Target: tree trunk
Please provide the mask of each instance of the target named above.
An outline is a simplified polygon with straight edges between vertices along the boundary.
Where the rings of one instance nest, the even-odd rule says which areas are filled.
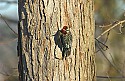
[[[19,37],[18,44],[19,65],[19,77],[20,81],[95,81],[95,57],[94,50],[95,52],[94,29],[94,13],[93,0],[19,0],[19,26],[18,31],[19,32],[18,39]],[[62,60],[63,59],[56,59],[58,58],[62,58],[62,53],[58,47],[55,43],[54,38],[54,34],[64,26],[68,26],[69,27],[73,37],[73,41],[71,51],[71,55]]]

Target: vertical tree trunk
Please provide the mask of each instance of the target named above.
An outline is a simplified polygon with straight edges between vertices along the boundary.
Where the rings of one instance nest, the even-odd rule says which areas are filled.
[[[93,0],[19,0],[19,39],[18,44],[19,64],[19,77],[20,81],[95,81],[95,57],[94,50],[95,52],[94,33],[94,19]],[[61,58],[62,54],[60,50],[55,44],[53,35],[60,29],[65,25],[69,26],[72,34],[73,36],[73,41],[71,55],[67,57],[63,60],[57,59],[55,57]]]

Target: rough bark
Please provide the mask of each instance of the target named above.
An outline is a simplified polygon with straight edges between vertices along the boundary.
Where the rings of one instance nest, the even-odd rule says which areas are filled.
[[[93,0],[19,0],[19,39],[18,44],[19,64],[19,77],[20,81],[95,81],[95,57],[94,50],[95,52],[94,31],[94,17]],[[61,54],[62,54],[60,50],[55,44],[53,35],[59,30],[57,29],[61,29],[64,25],[66,25],[70,27],[71,32],[73,36],[73,41],[71,55],[67,57],[67,58],[63,60],[57,59],[55,57],[61,58]]]

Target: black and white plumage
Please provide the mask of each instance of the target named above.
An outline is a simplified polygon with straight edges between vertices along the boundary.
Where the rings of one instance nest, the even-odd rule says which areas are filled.
[[[64,26],[60,31],[61,35],[60,33],[60,39],[62,46],[62,59],[63,59],[71,54],[71,50],[72,42],[72,35],[70,31],[67,26]]]
[[[67,33],[66,34],[62,33],[60,37],[61,38],[62,48],[62,58],[63,60],[65,56],[66,57],[70,55],[71,53],[72,39],[72,35],[70,31],[68,30],[66,30]]]
[[[64,26],[61,30],[57,31],[54,38],[56,46],[57,44],[60,49],[62,53],[62,59],[63,59],[71,54],[72,38],[72,35],[70,31],[67,26]]]

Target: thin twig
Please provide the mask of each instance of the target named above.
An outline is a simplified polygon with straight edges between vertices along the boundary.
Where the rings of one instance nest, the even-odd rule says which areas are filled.
[[[1,17],[7,25],[12,32],[17,36],[18,35],[8,24],[1,14],[0,15]]]
[[[107,33],[106,39],[104,43],[105,45],[106,43],[107,42],[109,37],[110,31]]]
[[[105,31],[100,35],[95,39],[98,39],[105,34],[110,31],[110,30],[123,23],[125,23],[125,20],[123,20],[118,22],[117,22],[113,24],[110,28]]]
[[[108,54],[110,55],[111,58],[114,65],[117,65],[116,67],[118,68],[117,66],[120,66],[118,64],[116,64],[115,60],[111,54],[111,53]],[[117,62],[119,63],[118,61]],[[119,69],[120,69],[120,68]]]
[[[95,76],[98,78],[111,78],[118,79],[125,78],[125,77],[121,76],[114,76],[116,77],[110,76]]]
[[[97,46],[100,50],[103,55],[106,59],[114,68],[117,72],[118,72],[123,76],[122,72],[113,64],[112,64],[103,51],[98,43],[97,42]]]
[[[98,45],[102,48],[101,49],[105,50],[104,49],[103,47],[101,47],[100,43],[101,44],[105,47],[106,47],[106,51],[108,48],[109,47],[97,39],[95,37],[96,41],[100,44]],[[99,51],[98,49],[97,53]]]
[[[111,80],[107,72],[106,73],[109,81],[111,81]]]

